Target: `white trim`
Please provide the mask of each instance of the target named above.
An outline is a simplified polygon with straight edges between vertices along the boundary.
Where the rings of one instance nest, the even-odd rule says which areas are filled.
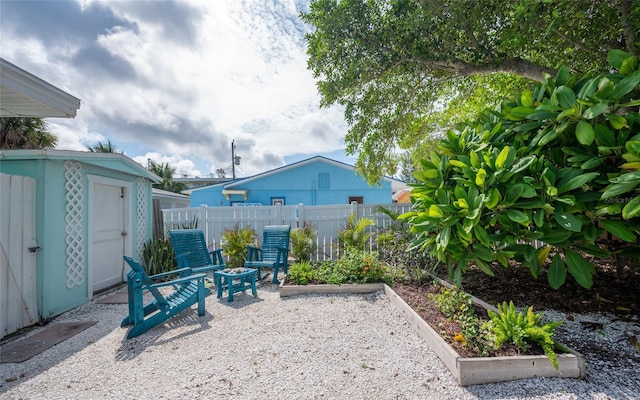
[[[225,196],[226,200],[230,200],[230,196],[233,195],[241,195],[245,201],[246,201],[248,197],[247,194],[248,190],[229,190],[223,189],[221,193]]]
[[[79,99],[5,60],[0,57],[0,117],[54,117],[73,118],[80,107],[80,99]]]

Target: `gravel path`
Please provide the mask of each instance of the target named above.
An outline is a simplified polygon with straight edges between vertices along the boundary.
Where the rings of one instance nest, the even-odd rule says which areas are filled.
[[[640,399],[640,353],[622,339],[632,334],[640,336],[640,324],[633,322],[605,324],[605,328],[588,336],[591,342],[624,354],[620,362],[605,362],[589,356],[588,349],[578,349],[587,355],[587,376],[586,380],[541,378],[463,388],[458,386],[444,365],[415,333],[382,292],[369,295],[324,295],[302,296],[280,299],[276,286],[264,282],[259,288],[260,299],[241,294],[231,303],[211,297],[207,298],[207,314],[200,319],[194,309],[134,339],[125,339],[126,329],[118,327],[128,306],[90,303],[59,316],[53,323],[84,320],[99,320],[97,324],[21,364],[0,364],[0,399],[7,399],[227,399],[269,399],[279,397],[291,399]],[[560,331],[560,340],[573,347],[581,342],[572,339],[582,320],[607,319],[603,316],[578,316]],[[43,328],[37,328],[28,334],[36,333]]]

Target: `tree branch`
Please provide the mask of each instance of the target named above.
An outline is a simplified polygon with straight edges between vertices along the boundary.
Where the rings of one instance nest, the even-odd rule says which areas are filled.
[[[484,74],[488,74],[498,72],[507,72],[536,81],[543,81],[545,73],[554,76],[557,71],[551,68],[546,67],[518,57],[506,59],[492,66],[488,65],[474,65],[459,60],[451,63],[430,63],[433,67],[447,72],[465,76]]]

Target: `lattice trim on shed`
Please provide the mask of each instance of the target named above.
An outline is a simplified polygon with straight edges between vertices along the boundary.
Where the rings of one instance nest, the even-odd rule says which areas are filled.
[[[84,200],[84,190],[82,178],[82,167],[80,162],[68,160],[64,164],[65,170],[64,175],[65,179],[66,199],[65,228],[66,256],[66,287],[72,288],[83,284],[85,268],[83,222]]]
[[[136,224],[137,228],[136,247],[138,259],[142,259],[145,241],[147,236],[146,233],[147,220],[148,216],[147,207],[147,199],[146,180],[139,176],[136,180]]]

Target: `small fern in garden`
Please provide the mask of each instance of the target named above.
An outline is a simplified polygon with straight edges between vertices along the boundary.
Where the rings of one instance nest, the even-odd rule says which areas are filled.
[[[512,343],[523,351],[527,349],[529,343],[537,343],[541,346],[554,368],[558,369],[558,364],[555,349],[558,345],[552,338],[556,329],[563,321],[541,323],[542,313],[533,313],[533,307],[529,307],[526,314],[522,312],[517,311],[512,301],[508,303],[504,302],[498,305],[498,313],[488,310],[490,320],[487,324],[487,328],[495,335],[494,340],[494,348],[499,348],[503,343],[508,342]]]

